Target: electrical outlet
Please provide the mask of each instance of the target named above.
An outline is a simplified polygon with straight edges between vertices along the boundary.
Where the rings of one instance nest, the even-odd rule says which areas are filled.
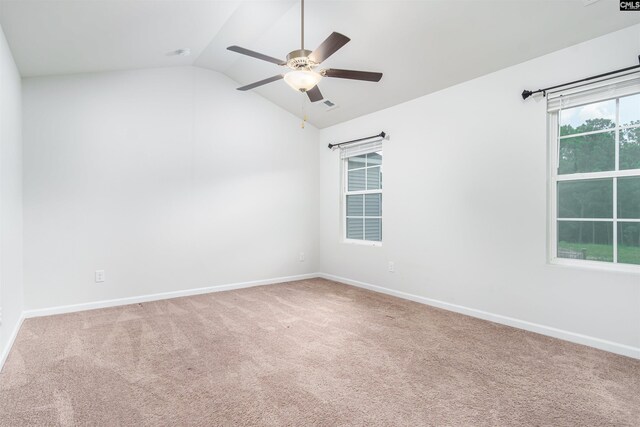
[[[106,279],[105,272],[104,270],[96,270],[95,273],[95,281],[96,283],[100,283],[105,282]]]
[[[395,266],[393,261],[389,261],[388,264],[388,271],[391,272],[395,272]]]
[[[305,260],[305,254],[304,252],[300,252],[299,255],[299,262],[304,262]]]

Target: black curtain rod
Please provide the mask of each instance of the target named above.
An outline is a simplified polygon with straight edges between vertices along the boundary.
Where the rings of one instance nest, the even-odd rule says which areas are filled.
[[[380,134],[358,139],[353,140],[334,144],[328,144],[328,148],[331,149],[342,145],[354,143],[364,141],[370,139],[376,138],[380,138],[384,139],[386,136],[386,134],[383,130]]]
[[[634,66],[628,67],[613,71],[597,75],[574,81],[542,89],[539,89],[535,91],[524,90],[521,95],[524,100],[528,98],[532,95],[542,92],[546,97],[546,92],[550,90],[583,82],[615,74],[622,72],[629,71],[635,69],[640,68],[640,65],[636,65]],[[640,63],[640,54],[638,57]]]

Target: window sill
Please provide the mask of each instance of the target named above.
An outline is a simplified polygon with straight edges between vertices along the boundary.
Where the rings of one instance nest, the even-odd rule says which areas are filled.
[[[382,242],[374,241],[361,240],[349,239],[343,239],[342,243],[346,244],[350,244],[363,246],[380,247],[382,246]]]
[[[550,265],[592,270],[627,273],[633,273],[640,274],[640,265],[626,264],[617,264],[605,262],[582,260],[578,260],[562,258],[552,258],[549,262]]]

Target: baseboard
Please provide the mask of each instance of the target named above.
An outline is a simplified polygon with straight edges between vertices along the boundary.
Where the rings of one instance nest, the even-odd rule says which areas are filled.
[[[60,314],[90,310],[132,304],[196,295],[244,288],[303,280],[319,277],[319,273],[309,273],[300,275],[281,277],[269,279],[244,282],[222,285],[153,294],[99,301],[77,304],[38,309],[27,310],[23,312],[23,318],[29,318]]]
[[[14,328],[8,341],[3,349],[0,355],[0,371],[1,373],[7,359],[14,342],[17,336],[21,326],[25,318],[23,313],[19,319]]]
[[[338,282],[409,300],[493,322],[533,332],[583,345],[634,358],[640,360],[640,348],[627,345],[547,326],[480,310],[429,298],[419,296],[383,287],[324,273],[319,273],[319,277]]]
[[[29,318],[83,311],[132,304],[202,294],[266,285],[309,279],[319,277],[319,273],[305,274],[268,279],[213,286],[200,288],[152,294],[77,304],[30,310],[23,311],[19,320],[15,327],[7,344],[0,355],[0,372],[1,372],[22,324],[25,318]]]
[[[640,348],[614,342],[543,325],[468,307],[416,295],[325,273],[311,273],[300,275],[214,286],[116,299],[24,311],[12,334],[11,338],[3,352],[0,359],[0,372],[22,323],[23,319],[28,318],[82,311],[187,296],[216,292],[309,279],[319,277],[417,302],[474,317],[564,340],[592,347],[633,358],[640,359]]]

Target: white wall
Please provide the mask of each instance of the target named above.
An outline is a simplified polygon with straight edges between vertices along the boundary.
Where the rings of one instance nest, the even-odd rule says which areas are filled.
[[[321,130],[320,165],[321,272],[466,307],[526,321],[631,347],[629,354],[640,356],[640,275],[547,265],[547,226],[546,117],[544,100],[522,101],[519,95],[523,89],[535,89],[636,64],[640,50],[640,25],[629,28],[346,123]],[[341,243],[339,163],[338,154],[327,149],[325,144],[379,133],[382,129],[390,134],[392,139],[384,145],[383,247],[373,247]],[[387,271],[387,261],[395,261],[395,274]]]
[[[254,94],[235,91],[236,84],[219,73],[192,67],[169,68],[27,79],[23,80],[24,132],[25,309],[44,308],[317,272],[318,178],[317,130],[309,125],[303,130],[298,119]],[[94,284],[94,270],[105,269],[107,282]],[[306,252],[306,262],[298,262],[299,252]]]
[[[20,320],[23,306],[22,269],[22,160],[21,133],[21,80],[3,32],[0,27],[0,306],[2,310],[2,322],[0,326],[0,368],[11,340]]]
[[[29,79],[23,80],[25,268],[25,308],[36,309],[321,271],[407,293],[559,329],[632,348],[640,348],[640,279],[638,275],[547,265],[546,258],[546,118],[543,100],[521,101],[519,92],[633,64],[640,49],[640,25],[318,132],[311,125],[301,131],[298,120],[254,94],[235,92],[235,84],[218,73],[194,68],[175,68]],[[380,132],[389,131],[393,140],[385,144],[384,243],[380,248],[340,243],[339,154],[328,150],[325,144]],[[95,269],[106,269],[107,282],[96,285],[92,277]],[[395,273],[387,272],[387,261],[395,261]],[[298,263],[298,252],[305,251],[308,261]]]

